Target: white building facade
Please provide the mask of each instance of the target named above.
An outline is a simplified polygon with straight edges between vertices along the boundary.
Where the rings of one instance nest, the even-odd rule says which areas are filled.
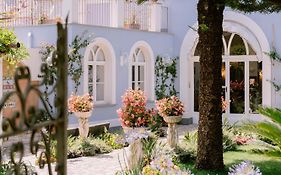
[[[178,77],[176,84],[179,95],[184,103],[186,111],[184,116],[188,122],[191,118],[195,124],[198,120],[199,74],[200,70],[198,53],[196,48],[198,40],[198,36],[196,32],[197,20],[196,1],[166,0],[160,3],[149,2],[140,6],[121,0],[56,0],[40,5],[39,1],[29,0],[33,4],[34,15],[27,18],[23,12],[31,9],[24,8],[22,14],[23,18],[17,19],[17,24],[7,23],[8,27],[13,25],[18,38],[29,47],[32,58],[25,63],[33,68],[34,74],[33,78],[37,79],[36,74],[41,67],[31,66],[40,62],[40,55],[36,54],[43,43],[56,44],[56,27],[53,23],[55,18],[59,17],[64,18],[69,11],[69,43],[76,35],[80,35],[85,31],[95,37],[83,52],[83,73],[79,94],[90,92],[95,97],[95,107],[91,121],[96,122],[109,122],[113,125],[119,125],[116,110],[121,107],[121,97],[127,88],[144,89],[152,108],[155,97],[155,82],[154,65],[156,56],[171,57],[179,57],[178,64]],[[271,81],[281,84],[281,64],[272,60],[267,54],[275,48],[277,52],[281,53],[281,14],[272,14],[266,15],[258,13],[244,14],[227,8],[224,13],[224,34],[222,38],[224,46],[223,53],[223,67],[222,71],[224,92],[222,95],[229,103],[225,113],[233,122],[247,119],[260,120],[261,116],[256,111],[259,105],[277,107],[281,107],[280,93],[275,91]],[[8,4],[0,0],[0,6],[8,8]],[[52,9],[45,12],[40,11],[41,6]],[[69,94],[73,90],[73,85],[69,83]],[[76,119],[72,116],[69,123],[75,123]]]

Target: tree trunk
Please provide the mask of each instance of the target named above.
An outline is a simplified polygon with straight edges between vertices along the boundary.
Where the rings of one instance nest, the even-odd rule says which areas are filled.
[[[222,50],[223,46],[222,39],[223,31],[222,26],[223,20],[224,0],[199,0],[197,8],[198,8],[198,20],[199,28],[198,26],[199,41],[198,45],[200,52],[200,82],[199,105],[199,117],[198,140],[196,167],[197,169],[216,170],[220,170],[224,168],[223,159],[222,132],[222,106],[221,102],[222,82],[221,70],[222,64]]]

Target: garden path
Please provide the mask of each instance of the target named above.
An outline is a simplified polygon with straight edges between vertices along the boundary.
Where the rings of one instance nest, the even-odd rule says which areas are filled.
[[[114,175],[116,172],[121,170],[120,162],[123,168],[124,166],[124,155],[128,154],[128,148],[125,148],[125,152],[124,149],[118,150],[114,150],[113,152],[106,154],[101,154],[91,157],[83,157],[72,159],[68,159],[67,162],[67,167],[68,175]],[[185,132],[189,130],[193,130],[198,126],[196,125],[180,125],[179,128],[179,133],[180,139],[182,139]],[[29,161],[32,165],[35,161],[35,157],[31,155],[25,157],[25,161]],[[46,168],[42,170],[38,168],[39,169],[36,168],[37,171],[39,175],[47,175],[47,168]]]

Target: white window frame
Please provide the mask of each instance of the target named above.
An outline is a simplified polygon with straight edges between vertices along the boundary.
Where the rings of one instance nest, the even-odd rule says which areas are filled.
[[[244,113],[238,114],[234,113],[230,113],[230,105],[228,105],[225,111],[225,114],[229,116],[230,115],[234,116],[241,115],[256,115],[256,113],[250,113],[250,101],[249,97],[250,93],[249,84],[249,71],[250,67],[249,66],[251,61],[253,61],[262,62],[262,61],[258,59],[257,55],[249,55],[249,45],[247,41],[242,37],[238,34],[232,32],[229,40],[227,44],[226,41],[224,37],[222,37],[224,52],[222,56],[223,61],[225,64],[225,86],[227,89],[225,93],[225,99],[228,100],[228,104],[230,104],[230,63],[233,62],[243,62],[244,64],[244,88],[245,92],[244,97]],[[233,39],[235,35],[238,35],[243,41],[245,48],[246,54],[244,55],[230,55],[230,51],[232,44]],[[195,104],[194,103],[195,95],[194,93],[195,85],[196,84],[192,83],[192,100],[191,104],[193,112],[195,112],[194,109]],[[194,56],[191,58],[192,62],[192,72],[194,72],[194,63],[199,63],[199,56]],[[197,49],[197,45],[196,43],[193,53],[195,53],[196,47]],[[194,81],[194,75],[193,73],[192,78]],[[264,80],[261,82],[264,83]]]
[[[270,46],[267,38],[262,29],[257,25],[255,21],[243,14],[231,11],[224,11],[224,21],[223,25],[224,31],[227,31],[231,33],[237,33],[249,43],[251,44],[252,48],[257,54],[257,60],[263,61],[262,67],[263,73],[263,82],[262,87],[263,91],[262,100],[263,98],[262,105],[265,106],[271,106],[276,104],[272,85],[268,80],[272,80],[272,63],[270,57],[265,53],[270,52]],[[192,118],[194,123],[198,123],[198,114],[193,113],[192,104],[193,99],[191,99],[193,90],[192,91],[193,73],[192,65],[193,52],[193,48],[197,45],[198,37],[197,32],[190,29],[186,34],[183,40],[180,51],[180,95],[181,99],[184,103],[186,109],[183,117],[188,118]],[[252,115],[251,116],[243,115],[241,117],[229,118],[232,122],[236,121],[249,120],[259,121],[264,119],[260,114]],[[198,24],[196,22],[193,26],[193,28],[198,28]],[[251,25],[251,28],[247,27]]]
[[[143,83],[144,85],[144,89],[142,90],[145,90],[146,84],[147,80],[148,81],[145,75],[146,73],[146,68],[147,58],[144,57],[144,62],[139,61],[138,58],[139,54],[142,53],[144,55],[142,50],[140,49],[136,49],[136,50],[133,56],[135,59],[135,61],[132,61],[131,64],[131,72],[132,74],[132,70],[133,66],[135,66],[134,73],[134,80],[133,82],[133,78],[132,76],[130,80],[131,84],[131,88],[133,83],[135,84],[135,89],[139,89],[141,88],[137,85],[140,83]],[[139,66],[143,66],[144,68],[144,76],[143,74],[144,80],[142,81],[138,80],[139,73],[138,68]]]
[[[141,65],[139,66],[144,66],[144,92],[147,97],[149,101],[153,101],[155,99],[154,80],[155,79],[154,75],[154,55],[152,49],[148,43],[144,41],[138,41],[132,46],[129,57],[128,72],[128,88],[131,89],[132,87],[132,68],[133,64],[135,66]],[[140,49],[142,52],[144,56],[145,60],[145,62],[133,62],[133,56],[137,56],[135,54],[138,49]],[[137,78],[136,73],[135,71],[135,77]],[[135,57],[136,59],[138,58],[136,57]],[[137,69],[134,70],[137,71]]]
[[[87,67],[92,66],[93,71],[92,84],[93,90],[93,94],[91,94],[94,98],[94,102],[97,104],[105,104],[105,92],[106,94],[105,89],[106,83],[105,79],[106,69],[106,62],[107,59],[104,54],[104,59],[105,61],[98,61],[97,58],[97,53],[101,51],[104,53],[103,49],[101,47],[97,46],[94,47],[98,47],[97,48],[95,52],[93,47],[89,54],[93,54],[92,55],[93,60],[89,60],[89,56],[88,58],[88,62]],[[104,76],[104,79],[102,83],[98,82],[97,81],[97,66],[103,66],[104,68],[103,72]],[[103,96],[104,98],[103,100],[97,100],[97,91],[96,91],[98,83],[99,84],[103,84],[104,86],[103,92],[104,92]],[[88,88],[87,90],[89,93],[89,86],[86,88]],[[87,84],[89,85],[90,83],[88,82]],[[88,75],[89,77],[89,74]]]
[[[88,86],[89,82],[88,83],[89,76],[88,67],[89,65],[93,66],[94,71],[93,74],[93,91],[97,90],[96,89],[96,85],[99,84],[96,80],[96,68],[99,64],[100,65],[104,66],[104,100],[102,101],[96,101],[96,95],[94,95],[95,102],[95,106],[113,105],[116,104],[116,61],[115,52],[110,42],[104,38],[94,38],[93,42],[88,45],[85,52],[84,58],[83,73],[84,71],[83,88],[83,92],[88,94],[89,90]],[[89,61],[90,54],[92,54],[93,50],[96,46],[97,47],[103,51],[105,57],[105,61]],[[95,94],[96,92],[92,93]]]

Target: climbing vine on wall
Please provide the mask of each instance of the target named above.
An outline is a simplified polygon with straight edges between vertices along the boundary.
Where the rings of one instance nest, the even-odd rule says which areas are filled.
[[[176,95],[178,93],[175,88],[175,80],[177,77],[177,68],[176,70],[177,62],[177,56],[176,58],[164,59],[163,57],[159,56],[157,56],[155,64],[155,68],[156,82],[155,91],[157,99],[161,99],[169,96]]]
[[[74,82],[75,93],[77,93],[80,83],[80,79],[83,73],[82,65],[82,61],[83,55],[81,54],[81,50],[85,48],[89,45],[90,39],[90,37],[84,37],[84,35],[80,36],[76,35],[74,39],[70,45],[69,44],[68,61],[68,74],[73,82]],[[51,54],[56,54],[56,50],[55,46],[51,45],[46,45],[41,49],[40,53],[42,56],[42,61],[46,63],[47,63],[50,74],[50,76],[53,76],[53,78],[56,78],[56,73],[57,71],[55,66],[53,66],[54,64],[51,59],[52,58]]]
[[[281,63],[281,57],[277,51],[275,50],[277,49],[274,49],[268,53],[266,53],[273,61],[277,61]],[[276,92],[279,92],[281,89],[281,85],[276,83],[277,82],[271,81],[270,81],[272,84]]]

